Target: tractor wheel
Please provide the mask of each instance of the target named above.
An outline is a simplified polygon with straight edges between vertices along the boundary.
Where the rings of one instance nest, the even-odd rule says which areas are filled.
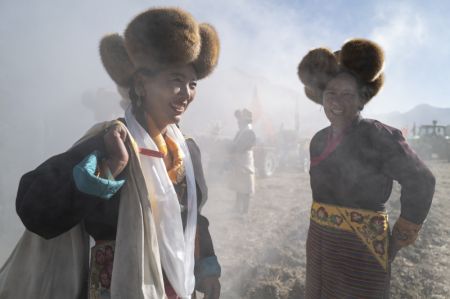
[[[260,171],[260,175],[263,177],[269,177],[273,175],[276,169],[277,162],[274,154],[270,152],[266,152],[263,159]]]
[[[310,162],[309,158],[305,157],[303,160],[303,164],[302,167],[303,165],[302,169],[304,173],[308,173],[309,171],[310,166]]]

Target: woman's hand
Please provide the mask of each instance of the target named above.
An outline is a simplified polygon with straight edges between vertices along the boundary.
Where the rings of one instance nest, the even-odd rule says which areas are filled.
[[[400,216],[394,226],[392,230],[392,235],[390,239],[390,246],[389,251],[390,257],[390,261],[394,261],[393,260],[398,251],[402,248],[410,245],[414,243],[417,238],[422,225],[414,223]]]
[[[401,246],[399,246],[395,239],[391,237],[389,242],[388,259],[389,263],[392,263],[394,260],[398,252],[401,248]]]
[[[125,145],[125,141],[127,137],[127,130],[123,126],[119,125],[114,126],[110,127],[104,136],[104,141],[107,153],[107,157],[105,161],[103,166],[107,166],[110,171],[112,176],[115,178],[121,173],[126,166],[129,159],[129,155]]]
[[[210,277],[205,277],[200,283],[199,288],[200,292],[204,293],[204,295],[203,299],[219,299],[220,295],[221,286],[219,280],[220,279],[216,276],[208,276]]]

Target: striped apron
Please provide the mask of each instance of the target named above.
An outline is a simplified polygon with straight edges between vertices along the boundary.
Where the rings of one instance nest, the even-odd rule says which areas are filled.
[[[390,274],[390,265],[388,259],[389,231],[386,213],[331,205],[313,202],[311,210],[311,216],[306,248],[307,259],[306,274],[306,298],[311,299],[334,298],[388,298]]]

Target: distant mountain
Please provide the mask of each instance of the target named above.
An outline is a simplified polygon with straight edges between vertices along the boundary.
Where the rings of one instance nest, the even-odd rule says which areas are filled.
[[[426,104],[420,104],[408,111],[403,113],[397,112],[393,112],[385,114],[380,114],[372,117],[393,126],[399,128],[407,128],[411,129],[414,124],[418,127],[418,126],[428,124],[432,124],[432,121],[435,120],[441,125],[450,125],[450,108],[446,108],[436,107]]]
[[[185,134],[196,136],[218,131],[221,136],[233,137],[238,127],[233,113],[237,109],[248,108],[253,112],[254,128],[258,137],[263,138],[271,136],[281,129],[290,130],[298,129],[299,135],[309,137],[319,130],[329,125],[322,107],[307,99],[303,91],[303,87],[299,82],[297,86],[283,86],[275,84],[265,77],[259,74],[250,74],[239,69],[220,69],[211,78],[205,79],[206,85],[202,82],[198,85],[205,85],[198,89],[196,104],[190,106],[181,124]],[[440,108],[425,104],[421,104],[404,113],[395,112],[373,115],[366,114],[363,110],[363,116],[376,119],[400,129],[406,128],[411,129],[415,123],[417,127],[423,124],[431,124],[433,120],[437,120],[439,124],[450,125],[450,108]]]

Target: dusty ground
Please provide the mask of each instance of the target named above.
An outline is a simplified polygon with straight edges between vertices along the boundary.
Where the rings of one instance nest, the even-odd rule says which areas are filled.
[[[304,298],[305,258],[305,244],[309,218],[310,197],[309,176],[298,169],[290,169],[276,173],[272,178],[257,178],[257,191],[251,205],[251,209],[247,218],[243,219],[233,213],[234,194],[216,179],[209,176],[210,199],[204,210],[210,221],[210,227],[215,243],[216,252],[222,265],[222,299],[245,299],[249,298],[266,299],[297,299]],[[429,164],[437,179],[437,187],[432,207],[429,216],[415,245],[400,251],[392,265],[392,298],[436,298],[450,298],[450,246],[449,242],[450,230],[450,164],[434,161]],[[0,226],[0,267],[12,249],[20,233],[14,233],[14,238],[6,238],[6,227]],[[390,221],[394,223],[399,213],[399,187],[395,186],[388,208],[390,212]]]
[[[304,298],[305,258],[305,249],[306,233],[309,221],[310,191],[308,174],[295,169],[282,171],[270,178],[257,178],[257,191],[251,205],[251,210],[247,218],[243,219],[233,213],[234,195],[222,185],[216,182],[210,182],[210,199],[203,212],[210,218],[212,235],[215,241],[216,252],[222,264],[222,298],[227,299],[252,298],[265,299],[265,298],[284,299]],[[437,188],[432,208],[416,244],[399,252],[392,266],[392,298],[450,298],[450,288],[447,283],[450,279],[449,255],[450,209],[450,163],[430,162],[430,166],[437,178]],[[399,187],[395,186],[388,208],[390,212],[390,221],[394,222],[399,213]]]

